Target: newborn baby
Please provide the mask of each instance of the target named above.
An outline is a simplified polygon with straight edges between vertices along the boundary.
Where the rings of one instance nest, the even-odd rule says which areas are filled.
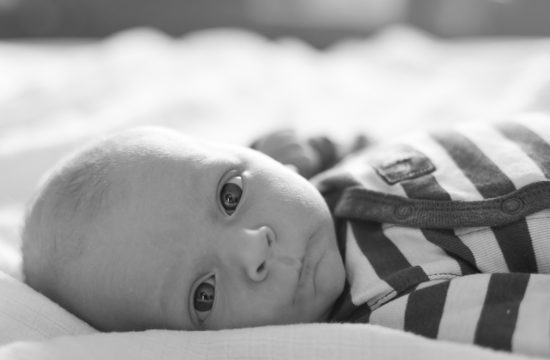
[[[28,284],[102,331],[124,331],[159,328],[195,330],[325,321],[373,323],[435,338],[470,343],[498,349],[550,356],[550,122],[546,116],[523,120],[414,136],[397,143],[373,146],[340,162],[337,148],[332,141],[294,140],[293,135],[270,134],[253,144],[257,150],[195,141],[176,132],[154,128],[130,130],[92,144],[64,162],[48,177],[30,208],[23,233],[23,271]],[[311,175],[325,169],[309,181],[284,164],[292,165],[299,173]]]
[[[181,329],[213,329],[326,320],[331,306],[342,291],[344,284],[344,267],[337,248],[331,215],[320,193],[304,178],[266,155],[246,148],[200,143],[173,131],[148,128],[125,132],[95,144],[75,156],[55,171],[40,193],[28,218],[23,238],[24,272],[28,283],[97,328],[105,330],[129,330],[158,328]]]

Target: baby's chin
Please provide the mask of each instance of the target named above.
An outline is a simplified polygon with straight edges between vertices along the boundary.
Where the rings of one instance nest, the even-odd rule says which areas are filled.
[[[343,291],[345,284],[345,269],[342,257],[338,249],[337,242],[331,218],[328,221],[323,223],[318,231],[313,235],[312,242],[307,248],[304,258],[306,263],[313,267],[312,276],[304,282],[309,283],[304,292],[303,303],[303,311],[306,318],[304,322],[316,322],[326,320],[334,304]]]
[[[331,237],[327,235],[323,240],[326,241],[325,250],[319,260],[313,280],[315,288],[315,296],[324,304],[325,310],[329,310],[343,291],[346,279],[345,270],[342,256],[338,249],[336,238],[330,233]],[[326,311],[322,314],[327,315],[329,311]]]
[[[314,279],[316,290],[316,296],[323,300],[325,311],[320,315],[321,319],[318,320],[322,321],[325,320],[336,301],[343,291],[345,284],[345,269],[342,258],[337,248],[330,248],[321,259],[317,267],[317,270]]]

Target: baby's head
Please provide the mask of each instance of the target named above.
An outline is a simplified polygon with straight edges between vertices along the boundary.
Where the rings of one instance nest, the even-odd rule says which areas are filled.
[[[281,164],[262,154],[246,148],[200,143],[175,132],[151,127],[123,132],[89,146],[62,164],[49,176],[29,210],[23,234],[23,263],[26,282],[100,330],[135,330],[155,328],[182,329],[209,329],[319,321],[325,318],[344,285],[344,269],[337,248],[331,216],[322,197],[309,182]]]

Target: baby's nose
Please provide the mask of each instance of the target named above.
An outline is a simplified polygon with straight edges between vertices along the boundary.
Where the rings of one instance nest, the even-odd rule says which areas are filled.
[[[249,279],[255,282],[261,282],[268,276],[269,270],[267,264],[267,262],[271,255],[271,246],[276,240],[276,236],[273,230],[268,226],[261,226],[260,228],[253,230],[247,230],[247,242],[244,249],[242,258],[246,273]]]

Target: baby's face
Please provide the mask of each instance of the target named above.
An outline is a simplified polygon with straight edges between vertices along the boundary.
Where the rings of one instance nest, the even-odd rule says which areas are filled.
[[[309,182],[284,166],[261,154],[249,149],[196,143],[178,134],[153,131],[140,140],[144,149],[153,149],[151,153],[126,170],[114,175],[112,181],[125,184],[126,200],[113,207],[108,215],[113,220],[105,226],[105,233],[116,234],[92,250],[87,260],[92,271],[85,282],[94,288],[89,290],[94,300],[87,304],[91,309],[90,318],[101,327],[118,330],[154,328],[190,329],[214,329],[275,324],[322,321],[344,286],[344,268],[338,251],[331,217],[323,198]]]

